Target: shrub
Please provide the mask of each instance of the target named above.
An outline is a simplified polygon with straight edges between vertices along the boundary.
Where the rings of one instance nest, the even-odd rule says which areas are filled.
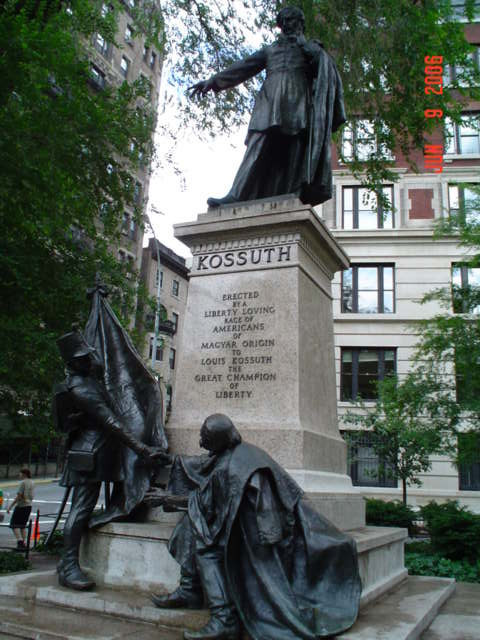
[[[18,553],[11,551],[7,551],[5,552],[0,552],[0,574],[22,571],[30,568],[30,564],[22,553]]]
[[[452,560],[466,560],[473,564],[480,560],[479,542],[480,538],[480,516],[472,513],[466,507],[460,507],[457,501],[450,501],[440,504],[431,502],[420,509],[431,541],[433,549],[441,555]]]
[[[39,542],[33,550],[36,552],[40,552],[45,553],[49,555],[60,555],[63,549],[64,539],[62,530],[56,530],[53,535],[52,539],[47,547],[45,543],[48,534],[42,534]]]
[[[405,545],[405,553],[418,554],[424,555],[428,556],[436,553],[429,541],[421,540],[414,540],[416,541],[406,542]]]
[[[455,578],[458,581],[476,583],[480,583],[480,563],[473,565],[466,560],[460,560],[454,561],[441,556],[440,554],[425,555],[421,553],[412,553],[408,550],[405,555],[405,564],[410,575],[445,577]]]
[[[415,532],[414,522],[416,519],[416,515],[412,508],[398,501],[388,502],[377,499],[366,499],[366,523],[369,525],[398,527],[407,528],[410,536]]]

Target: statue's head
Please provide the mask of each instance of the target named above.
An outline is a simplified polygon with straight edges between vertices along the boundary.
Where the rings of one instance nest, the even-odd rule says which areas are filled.
[[[80,331],[74,330],[60,337],[57,341],[57,345],[59,349],[61,356],[68,368],[76,373],[86,374],[94,369],[96,370],[102,366],[97,354],[96,349],[89,345]]]
[[[232,448],[241,443],[242,439],[239,432],[228,417],[223,414],[212,414],[206,418],[201,428],[200,435],[200,446],[214,453],[218,453],[230,448]]]
[[[305,30],[305,17],[303,12],[300,8],[293,6],[282,8],[277,15],[277,25],[282,31],[286,35],[299,34],[303,34]]]

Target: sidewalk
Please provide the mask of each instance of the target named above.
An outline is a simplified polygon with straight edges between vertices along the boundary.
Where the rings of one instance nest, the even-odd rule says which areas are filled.
[[[436,618],[421,637],[421,640],[480,640],[480,584],[466,583],[457,583],[455,592],[449,600],[444,604]]]

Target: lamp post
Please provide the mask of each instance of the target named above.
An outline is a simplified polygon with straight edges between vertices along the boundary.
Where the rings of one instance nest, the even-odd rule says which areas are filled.
[[[151,366],[153,371],[155,371],[155,367],[157,347],[160,319],[161,303],[160,299],[161,295],[160,270],[161,263],[160,262],[160,257],[159,244],[151,221],[148,215],[146,214],[147,221],[153,234],[157,257],[157,281],[156,306],[154,332],[152,347],[152,351]]]

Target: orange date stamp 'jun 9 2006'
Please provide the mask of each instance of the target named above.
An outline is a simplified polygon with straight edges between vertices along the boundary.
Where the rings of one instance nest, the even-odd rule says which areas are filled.
[[[425,56],[424,60],[425,66],[425,95],[443,95],[443,56]],[[425,169],[430,169],[435,173],[442,173],[443,169],[443,145],[433,144],[425,144],[424,151],[424,165]],[[424,110],[425,118],[443,118],[443,110],[433,108]]]

